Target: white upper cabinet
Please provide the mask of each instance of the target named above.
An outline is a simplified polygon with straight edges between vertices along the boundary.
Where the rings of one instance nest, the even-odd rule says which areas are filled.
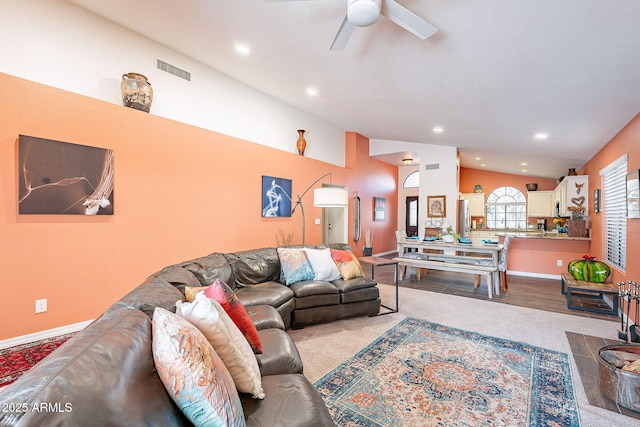
[[[566,176],[554,191],[554,203],[559,202],[559,212],[560,216],[567,217],[572,216],[573,211],[583,209],[583,215],[588,215],[589,198],[588,175],[574,175],[572,176]]]
[[[484,193],[460,193],[460,198],[468,201],[469,205],[470,213],[472,217],[476,217],[485,216],[485,197]]]
[[[554,216],[555,201],[553,189],[548,191],[535,191],[527,193],[527,208],[529,217],[549,217]]]

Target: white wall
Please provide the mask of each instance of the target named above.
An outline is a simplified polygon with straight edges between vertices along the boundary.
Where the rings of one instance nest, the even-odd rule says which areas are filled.
[[[419,196],[419,187],[407,188],[403,188],[403,183],[409,174],[419,169],[419,165],[411,165],[409,166],[403,166],[398,168],[398,221],[397,230],[405,230],[406,226],[406,198],[410,196]],[[419,224],[419,231],[424,223],[425,219],[420,211],[418,220]],[[421,204],[426,203],[426,201],[419,198],[418,203]]]
[[[370,156],[409,152],[417,153],[416,158],[420,159],[419,218],[419,235],[424,236],[424,224],[427,217],[427,196],[446,195],[446,216],[442,221],[444,227],[451,225],[455,230],[456,226],[456,202],[459,196],[458,183],[458,163],[457,148],[453,147],[397,141],[370,139]],[[398,229],[404,229],[404,207],[398,206]],[[432,170],[425,170],[426,164],[438,164],[440,168]],[[406,195],[401,197],[399,192],[398,204],[403,205]]]
[[[181,54],[63,0],[0,0],[0,72],[121,105],[120,86],[122,73],[136,72],[147,76],[154,90],[154,100],[150,113],[290,152],[296,152],[297,129],[306,129],[307,148],[305,156],[340,166],[345,164],[345,131],[254,89]],[[190,72],[192,76],[191,83],[155,68],[157,58]]]

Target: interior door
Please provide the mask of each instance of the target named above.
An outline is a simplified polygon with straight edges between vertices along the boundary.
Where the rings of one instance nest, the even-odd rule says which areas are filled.
[[[406,196],[405,224],[406,236],[418,236],[418,206],[419,208],[418,200],[418,196]]]
[[[331,208],[322,208],[323,232],[323,243],[327,244],[330,243],[348,243],[348,219],[347,215],[348,211],[347,208],[339,207]]]

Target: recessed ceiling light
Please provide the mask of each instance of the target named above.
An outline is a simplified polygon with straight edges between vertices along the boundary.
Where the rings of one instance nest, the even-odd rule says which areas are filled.
[[[548,134],[544,133],[536,133],[534,136],[535,139],[540,140],[544,140],[548,139]]]
[[[483,167],[486,167],[486,164],[482,164],[479,166]]]
[[[482,159],[479,157],[475,157],[475,160],[479,160],[478,161]]]
[[[521,162],[520,165],[523,166],[527,166],[527,163],[525,162]]]
[[[240,43],[235,44],[235,48],[236,52],[242,55],[246,56],[250,54],[250,50],[248,46]]]
[[[310,87],[306,89],[306,93],[311,96],[317,96],[318,92],[316,88]]]
[[[525,173],[528,171],[525,169],[523,169],[520,171]]]
[[[441,127],[434,127],[433,130],[434,133],[439,133],[437,134],[443,133],[443,128]]]

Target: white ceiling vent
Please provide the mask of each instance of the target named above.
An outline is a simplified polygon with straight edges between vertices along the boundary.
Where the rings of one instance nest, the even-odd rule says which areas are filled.
[[[439,163],[434,163],[436,164],[426,164],[425,166],[425,170],[432,170],[439,169]]]
[[[157,67],[158,69],[174,75],[185,80],[191,81],[191,73],[187,71],[181,69],[175,66],[165,62],[157,58]]]

